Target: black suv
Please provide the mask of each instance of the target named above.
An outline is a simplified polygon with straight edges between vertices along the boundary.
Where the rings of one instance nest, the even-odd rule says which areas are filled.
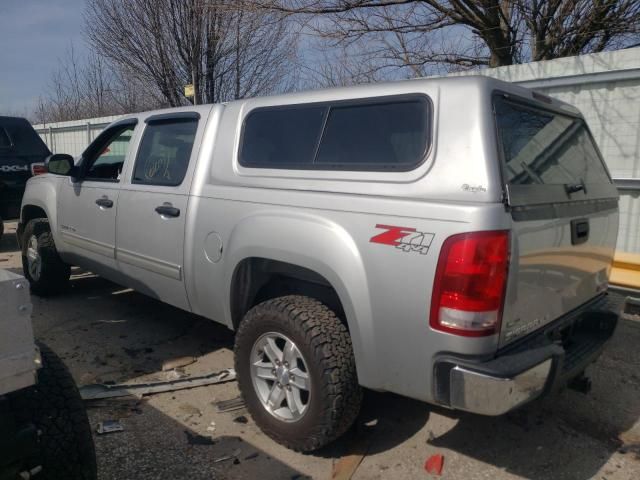
[[[46,172],[44,164],[45,160],[51,153],[48,148],[27,120],[23,118],[0,116],[0,218],[13,218],[18,217],[22,198],[27,180],[32,176]]]

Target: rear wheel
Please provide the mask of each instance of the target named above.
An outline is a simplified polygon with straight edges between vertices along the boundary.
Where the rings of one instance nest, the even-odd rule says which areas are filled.
[[[25,228],[23,236],[22,262],[24,274],[30,284],[33,293],[42,296],[58,293],[66,287],[70,276],[70,266],[64,263],[57,252],[49,224],[47,219],[40,218],[29,221]]]
[[[243,320],[236,335],[235,360],[239,386],[248,409],[257,424],[266,434],[279,443],[298,451],[313,451],[329,443],[344,433],[353,423],[359,412],[362,395],[357,379],[354,357],[348,330],[332,311],[319,301],[308,297],[292,295],[269,300],[258,305],[249,311]]]

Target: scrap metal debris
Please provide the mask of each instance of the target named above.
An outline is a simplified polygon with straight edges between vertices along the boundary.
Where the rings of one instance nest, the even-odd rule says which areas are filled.
[[[237,397],[232,399],[215,402],[216,409],[220,413],[233,411],[241,409],[245,407],[244,401],[241,397]]]
[[[93,384],[80,387],[80,391],[81,397],[85,400],[120,397],[133,395],[139,397],[150,394],[166,392],[228,382],[236,379],[236,374],[235,370],[230,368],[222,371],[202,376],[192,377],[182,379],[133,384],[115,384],[111,385],[101,384]]]
[[[99,401],[91,401],[86,406],[87,409],[93,409],[108,408],[111,410],[111,414],[116,414],[120,418],[132,416],[134,414],[142,414],[143,412],[142,407],[144,400],[123,398],[106,399]]]
[[[241,453],[241,449],[236,449],[232,454],[221,457],[218,458],[213,460],[213,463],[217,463],[228,460],[234,460],[234,464],[236,460],[237,460]]]
[[[101,435],[104,434],[117,432],[124,431],[124,428],[121,423],[117,420],[106,420],[108,421],[99,422],[96,429],[97,433]]]
[[[197,357],[191,356],[184,356],[164,361],[162,365],[162,371],[169,371],[195,363],[197,361]]]
[[[429,457],[426,461],[424,467],[427,472],[431,474],[440,476],[442,473],[444,462],[444,456],[441,454],[436,454]]]
[[[184,378],[189,377],[189,374],[186,373],[183,368],[180,367],[164,372],[164,379],[167,380],[176,380]]]

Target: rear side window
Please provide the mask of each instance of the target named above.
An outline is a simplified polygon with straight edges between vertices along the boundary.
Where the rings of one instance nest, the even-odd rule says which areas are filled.
[[[181,184],[187,171],[199,120],[193,118],[187,119],[171,119],[150,123],[146,126],[136,160],[132,183],[137,184],[168,186],[177,186]]]
[[[269,168],[295,166],[312,166],[316,148],[322,129],[326,107],[301,107],[300,108],[258,109],[250,114],[245,123],[241,155],[241,165]]]
[[[240,164],[249,167],[266,168],[364,170],[376,171],[385,170],[409,170],[422,163],[429,145],[430,129],[430,104],[424,96],[404,96],[361,101],[260,108],[253,111],[246,117],[240,148]]]
[[[611,183],[606,170],[583,120],[578,118],[546,110],[542,110],[506,100],[498,97],[495,103],[496,120],[504,161],[504,174],[506,183],[510,185],[525,185],[538,184],[551,185],[581,183],[590,184]]]

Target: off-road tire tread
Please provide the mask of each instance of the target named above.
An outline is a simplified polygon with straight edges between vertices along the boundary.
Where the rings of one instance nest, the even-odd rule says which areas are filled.
[[[44,344],[38,343],[42,360],[42,367],[39,371],[37,385],[16,393],[15,406],[19,419],[33,422],[40,433],[38,459],[43,468],[42,472],[36,477],[43,480],[95,480],[97,476],[96,458],[91,429],[80,394],[70,373],[59,357]]]
[[[313,352],[313,358],[306,360],[320,365],[322,373],[319,388],[314,386],[314,395],[321,394],[322,410],[306,438],[292,440],[289,435],[267,424],[259,424],[263,432],[280,444],[297,451],[306,452],[316,450],[328,444],[339,437],[351,427],[359,413],[362,400],[362,390],[358,382],[352,344],[348,330],[335,313],[318,300],[305,296],[291,295],[268,300],[252,308],[242,321],[236,335],[236,371],[240,371],[239,362],[248,360],[237,355],[241,342],[251,343],[244,346],[249,352],[255,339],[251,331],[267,315],[271,316],[276,315],[290,328],[299,332]],[[256,395],[250,378],[246,379],[239,378],[239,385],[243,398]],[[258,424],[260,417],[253,415]]]
[[[23,241],[22,260],[25,277],[29,280],[32,292],[39,296],[47,296],[59,293],[65,289],[68,284],[70,276],[70,266],[64,263],[58,254],[50,228],[48,219],[44,218],[37,218],[29,221],[26,226],[23,237]],[[40,277],[37,281],[31,277],[28,271],[26,255],[28,244],[28,240],[34,233],[38,239],[39,248],[42,261],[42,267]]]

